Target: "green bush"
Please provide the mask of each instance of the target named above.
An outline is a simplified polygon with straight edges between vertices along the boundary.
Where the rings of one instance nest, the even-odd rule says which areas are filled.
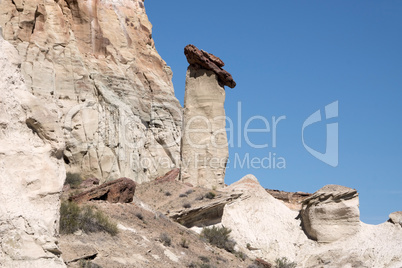
[[[212,228],[203,228],[202,232],[201,233],[201,237],[206,239],[209,243],[218,247],[218,248],[222,248],[229,252],[233,253],[235,252],[234,247],[236,243],[236,242],[231,239],[229,235],[231,231],[231,229],[224,227],[217,227],[213,226]]]
[[[78,264],[80,268],[102,268],[102,267],[94,263],[93,263],[89,260],[85,260],[81,259]]]
[[[99,232],[103,231],[108,233],[113,236],[118,233],[118,229],[116,223],[110,221],[108,217],[102,212],[97,210],[93,207],[87,205],[80,208],[76,203],[67,201],[63,201],[61,204],[60,213],[60,233],[64,234],[68,234],[73,233],[78,230],[81,230],[87,233],[94,232]]]
[[[298,265],[294,262],[290,262],[286,257],[281,257],[283,258],[278,258],[275,260],[276,268],[294,268]]]
[[[64,185],[69,184],[71,188],[76,188],[81,184],[83,180],[79,173],[73,173],[67,172],[66,177],[66,179]]]
[[[247,255],[241,251],[237,251],[233,254],[235,254],[235,256],[243,261],[245,261],[247,257]]]
[[[180,245],[184,248],[188,248],[189,246],[188,241],[184,238],[183,237],[180,243]]]
[[[209,192],[204,196],[209,199],[214,199],[216,195],[214,192]]]

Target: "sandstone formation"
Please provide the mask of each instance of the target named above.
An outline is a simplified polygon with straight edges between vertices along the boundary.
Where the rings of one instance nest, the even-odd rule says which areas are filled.
[[[79,188],[89,188],[100,184],[100,183],[99,179],[92,177],[93,178],[89,178],[82,182],[79,186]]]
[[[295,219],[298,213],[289,209],[280,201],[272,197],[259,183],[255,176],[251,175],[247,175],[237,182],[222,190],[232,193],[242,193],[241,197],[233,202],[225,206],[222,217],[221,224],[226,227],[232,229],[231,235],[237,243],[238,247],[243,251],[250,256],[260,257],[272,263],[277,257],[286,257],[290,260],[296,260],[297,254],[297,248],[304,243],[309,244],[308,239],[301,229],[300,224],[300,220]],[[258,250],[248,250],[246,246],[247,244]]]
[[[224,106],[225,96],[224,84],[234,87],[235,83],[231,77],[227,72],[222,70],[223,62],[218,58],[210,54],[199,50],[191,44],[185,48],[185,53],[190,64],[187,71],[186,80],[184,105],[183,134],[181,148],[181,179],[185,182],[198,186],[204,186],[210,188],[224,186],[224,180],[226,165],[228,157],[228,144],[225,126],[226,122]]]
[[[80,173],[84,177],[99,177],[102,182],[128,176],[137,182],[144,182],[162,175],[173,168],[179,166],[180,157],[181,117],[181,107],[174,95],[173,86],[171,82],[172,72],[156,51],[151,32],[152,27],[145,13],[143,0],[91,1],[77,0],[45,1],[41,0],[23,1],[2,0],[0,4],[0,25],[3,29],[4,38],[14,45],[22,59],[21,70],[26,88],[40,99],[40,105],[45,106],[57,115],[52,124],[63,128],[63,134],[66,145],[63,155],[68,171]],[[34,128],[36,124],[33,117],[30,123]],[[36,127],[45,129],[46,125]]]
[[[85,202],[93,200],[103,200],[107,201],[111,203],[129,203],[133,201],[133,197],[135,192],[136,184],[131,179],[125,178],[121,178],[116,180],[108,182],[76,195],[69,198],[70,201],[74,201],[79,203],[81,202]]]
[[[232,88],[236,87],[236,84],[231,75],[231,74],[221,68],[224,66],[224,62],[219,58],[210,53],[203,51],[205,50],[200,50],[195,46],[190,44],[185,47],[184,52],[186,57],[189,64],[196,68],[204,69],[213,71],[218,77],[219,82],[223,85]]]
[[[57,114],[42,105],[42,101],[34,96],[28,91],[22,74],[20,58],[17,51],[11,44],[4,40],[0,33],[0,87],[1,91],[0,102],[0,244],[0,267],[64,267],[55,237],[58,229],[59,207],[59,197],[65,177],[65,170],[62,156],[64,147],[61,131],[57,124]]]
[[[232,230],[229,236],[237,242],[235,249],[243,252],[251,258],[258,258],[264,263],[274,263],[277,258],[286,257],[289,261],[296,262],[298,267],[330,267],[334,268],[343,267],[402,267],[402,250],[400,246],[402,242],[402,226],[388,222],[376,226],[368,225],[358,221],[358,232],[348,233],[341,230],[338,232],[344,236],[330,242],[322,243],[308,237],[302,228],[302,221],[298,211],[291,210],[281,201],[276,199],[267,192],[253,175],[247,175],[239,181],[219,191],[219,196],[205,203],[193,203],[191,208],[172,210],[167,215],[184,225],[198,232],[202,227],[215,225],[224,226]],[[357,198],[355,190],[341,186],[328,185],[311,196],[310,202],[306,198],[306,203],[317,206],[322,201],[324,205],[336,206],[340,209],[344,204],[351,205],[347,196],[353,200]],[[326,237],[334,238],[333,228],[342,223],[338,218],[326,221],[320,232],[327,231]],[[347,229],[353,227],[356,220],[356,213],[349,213],[347,209],[343,208],[345,215],[341,217],[345,222],[349,221],[352,226],[342,226]],[[391,214],[393,219],[398,220]],[[338,199],[338,204],[334,201]],[[329,199],[333,201],[332,205]]]
[[[301,212],[302,222],[307,235],[318,242],[332,242],[342,238],[354,235],[360,230],[360,218],[358,192],[354,189],[337,185],[327,185],[322,188],[312,195],[303,201],[303,207]]]
[[[193,205],[191,208],[172,211],[167,215],[176,221],[189,228],[194,227],[202,228],[202,227],[220,223],[222,218],[224,207],[228,204],[239,198],[243,194],[239,193],[230,193],[218,197],[200,205]]]
[[[308,197],[312,195],[313,194],[301,192],[289,192],[277,190],[266,189],[267,192],[275,198],[282,201],[287,207],[293,210],[297,210],[297,211],[301,210],[302,206],[302,201],[306,199]]]
[[[395,224],[399,224],[402,228],[402,211],[397,211],[399,212],[394,212],[389,215],[390,222],[391,222]]]

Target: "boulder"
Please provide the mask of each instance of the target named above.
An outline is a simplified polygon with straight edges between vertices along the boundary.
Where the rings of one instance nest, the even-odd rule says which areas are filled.
[[[352,236],[359,232],[361,226],[360,221],[359,200],[357,190],[338,185],[326,185],[311,196],[305,199],[303,202],[301,213],[302,222],[304,230],[309,237],[319,242],[333,242],[339,239]]]
[[[394,212],[389,215],[389,218],[390,222],[395,223],[393,224],[398,224],[402,226],[402,211],[396,211],[398,212]]]
[[[213,71],[217,76],[219,81],[222,85],[227,86],[231,88],[235,88],[236,84],[232,77],[230,73],[229,73],[223,69],[224,63],[221,59],[212,54],[199,49],[193,45],[190,44],[185,47],[184,52],[187,59],[188,63],[196,68],[204,69]]]
[[[93,200],[104,200],[113,203],[128,203],[132,202],[135,191],[136,186],[135,182],[130,179],[126,178],[121,178],[116,180],[108,182],[77,195],[73,196],[69,198],[70,201],[74,201],[79,203],[81,202],[85,202]]]

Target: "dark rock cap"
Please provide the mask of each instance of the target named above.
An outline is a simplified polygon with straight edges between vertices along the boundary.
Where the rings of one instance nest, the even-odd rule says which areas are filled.
[[[201,67],[205,69],[213,71],[218,77],[219,82],[228,87],[233,88],[237,85],[236,84],[231,75],[231,74],[221,68],[224,66],[224,62],[219,58],[210,53],[200,50],[192,44],[188,44],[184,49],[184,53],[186,57],[189,64],[197,67]]]

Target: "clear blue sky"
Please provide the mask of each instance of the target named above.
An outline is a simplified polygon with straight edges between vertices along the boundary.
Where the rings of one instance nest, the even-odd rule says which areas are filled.
[[[226,115],[234,121],[234,146],[229,147],[230,161],[224,182],[231,184],[247,174],[253,173],[264,187],[289,191],[314,192],[326,184],[338,184],[358,189],[362,222],[376,224],[386,221],[389,213],[402,209],[402,13],[402,1],[280,1],[258,0],[250,2],[234,0],[175,1],[157,0],[146,0],[145,7],[153,27],[153,35],[157,50],[174,72],[173,81],[177,98],[183,105],[184,95],[185,75],[188,64],[182,50],[190,43],[221,58],[226,64],[225,69],[231,73],[238,86],[234,89],[226,88]],[[305,143],[318,151],[325,152],[326,134],[326,123],[339,123],[339,163],[337,167],[333,167],[315,158],[303,146],[301,135],[303,123],[310,115],[334,101],[339,101],[339,117],[321,121],[305,129]],[[249,138],[255,145],[268,143],[268,147],[259,149],[247,145],[241,136],[242,145],[238,146],[238,128],[243,129],[247,119],[253,116],[262,116],[272,122],[272,117],[287,116],[277,126],[276,148],[272,146],[272,133],[250,133]],[[243,160],[247,152],[251,158],[262,159],[274,153],[286,160],[286,168],[251,168],[234,166],[235,156]],[[243,123],[237,124],[238,102],[241,102]],[[264,128],[262,120],[255,120],[250,123],[250,128]]]

